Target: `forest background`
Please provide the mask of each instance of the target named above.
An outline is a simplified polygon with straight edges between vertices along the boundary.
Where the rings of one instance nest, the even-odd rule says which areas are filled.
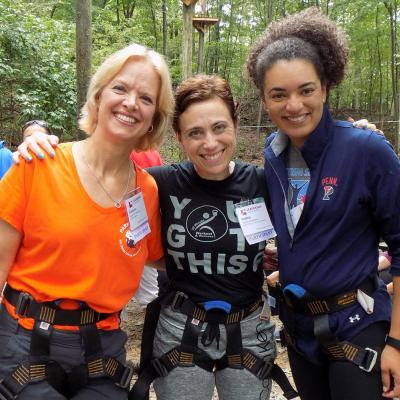
[[[345,81],[330,93],[329,105],[336,117],[341,118],[365,116],[383,130],[390,141],[399,150],[399,93],[400,59],[399,44],[400,0],[199,0],[194,9],[194,17],[218,18],[218,23],[204,27],[204,48],[199,44],[200,32],[193,27],[190,34],[192,39],[190,73],[220,74],[230,81],[235,96],[239,104],[240,124],[239,156],[246,155],[246,146],[261,154],[259,145],[249,142],[250,137],[262,143],[264,135],[274,129],[261,107],[258,94],[247,76],[245,63],[249,49],[270,21],[314,5],[318,6],[348,33],[351,50],[351,57]],[[6,141],[8,146],[13,147],[21,141],[19,131],[24,122],[33,119],[43,119],[49,122],[54,132],[67,141],[77,137],[76,45],[76,23],[80,16],[77,12],[77,0],[0,0],[0,138]],[[184,19],[184,6],[182,0],[91,0],[92,39],[92,71],[110,53],[133,42],[144,44],[164,54],[171,71],[175,87],[185,75],[182,66]],[[170,148],[169,160],[174,162],[179,153]]]

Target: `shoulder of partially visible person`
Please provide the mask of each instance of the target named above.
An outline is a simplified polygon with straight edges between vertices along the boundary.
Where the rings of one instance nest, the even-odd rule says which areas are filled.
[[[156,150],[149,150],[140,152],[132,151],[131,156],[131,160],[135,162],[138,165],[143,168],[147,168],[155,166],[159,166],[163,164],[161,157],[158,151]]]
[[[0,149],[2,152],[9,153],[7,152],[11,153],[11,151],[5,146],[5,142],[4,140],[0,140]]]
[[[12,153],[7,147],[5,147],[4,141],[0,141],[0,179],[4,176],[11,166],[13,162]]]
[[[32,182],[35,166],[35,162],[30,164],[23,160],[20,166],[12,165],[0,181],[0,218],[7,222],[17,230],[22,233],[23,229],[24,212],[31,189]]]

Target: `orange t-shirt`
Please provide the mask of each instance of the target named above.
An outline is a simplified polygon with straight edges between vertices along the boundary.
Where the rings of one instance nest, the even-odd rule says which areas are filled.
[[[21,244],[7,278],[8,283],[15,289],[31,293],[36,301],[73,300],[84,302],[98,312],[105,313],[118,313],[134,294],[138,287],[145,261],[158,259],[163,256],[160,232],[160,223],[158,193],[154,179],[145,171],[136,166],[136,185],[143,193],[151,233],[133,246],[127,237],[129,229],[125,208],[104,208],[93,201],[83,188],[78,175],[72,153],[72,143],[68,143],[60,145],[55,159],[34,160],[30,163],[22,162],[20,166],[13,166],[7,175],[0,182],[0,217],[11,225],[23,235]],[[119,322],[118,314],[115,314],[96,325],[102,329],[117,329]],[[27,329],[33,329],[33,319],[19,318],[19,323]],[[13,307],[5,301],[8,311],[16,318]]]

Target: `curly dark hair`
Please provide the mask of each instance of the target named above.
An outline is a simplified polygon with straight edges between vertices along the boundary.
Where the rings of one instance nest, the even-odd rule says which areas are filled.
[[[343,79],[349,54],[349,50],[345,33],[316,7],[312,7],[270,24],[250,51],[247,63],[247,68],[251,78],[259,90],[263,92],[264,79],[265,73],[274,63],[280,60],[290,60],[296,58],[301,58],[311,62],[314,66],[321,81],[327,85],[328,89],[338,85]]]
[[[207,100],[218,97],[224,102],[228,109],[235,125],[237,124],[238,117],[237,112],[237,107],[234,100],[229,83],[224,79],[216,75],[204,75],[200,74],[183,81],[178,87],[175,92],[175,109],[172,120],[173,128],[175,132],[180,133],[180,128],[179,124],[181,115],[191,104]]]

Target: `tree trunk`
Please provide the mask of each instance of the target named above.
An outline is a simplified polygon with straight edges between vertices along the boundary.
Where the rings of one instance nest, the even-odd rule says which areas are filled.
[[[150,3],[149,1],[149,5],[151,8],[151,13],[153,29],[153,33],[155,41],[154,44],[154,48],[157,52],[158,50],[158,41],[157,28],[156,15],[156,11],[152,0]]]
[[[186,79],[192,76],[192,17],[194,10],[195,3],[187,6],[183,3],[183,31],[182,54],[182,79]]]
[[[50,16],[51,20],[53,18],[57,7],[57,4],[54,4],[51,11]]]
[[[398,67],[396,62],[397,48],[398,47],[397,40],[397,22],[396,18],[397,12],[397,1],[395,0],[393,3],[388,1],[384,1],[384,4],[388,12],[390,21],[391,35],[391,69],[392,83],[393,105],[392,113],[394,120],[398,121],[397,132],[395,136],[395,142],[394,146],[397,153],[399,152],[400,119],[400,101],[399,96],[398,75]]]
[[[163,37],[163,54],[166,55],[167,51],[167,19],[166,4],[166,0],[163,0],[162,3],[162,17],[163,25],[162,23],[163,29],[162,27]]]
[[[377,6],[376,10],[375,23],[376,37],[377,59],[377,63],[379,74],[379,92],[378,107],[380,126],[382,126],[383,121],[384,117],[383,110],[383,102],[382,98],[383,82],[382,63],[381,58],[382,60],[381,54],[378,27],[379,7]]]
[[[86,93],[90,81],[91,71],[91,54],[92,50],[91,37],[91,0],[80,0],[76,2],[76,63],[77,83],[77,105],[78,115],[80,114],[80,110],[86,100]],[[84,138],[85,136],[82,132],[78,131],[78,138]]]
[[[203,69],[204,61],[204,38],[205,34],[203,30],[199,30],[199,40],[198,59],[198,64],[197,73],[202,73],[204,68]]]
[[[259,103],[259,108],[257,120],[257,133],[259,136],[260,132],[260,129],[262,118],[264,106],[262,101],[260,98]],[[269,25],[272,19],[272,4],[273,0],[268,0],[267,10],[268,10],[266,25]]]

